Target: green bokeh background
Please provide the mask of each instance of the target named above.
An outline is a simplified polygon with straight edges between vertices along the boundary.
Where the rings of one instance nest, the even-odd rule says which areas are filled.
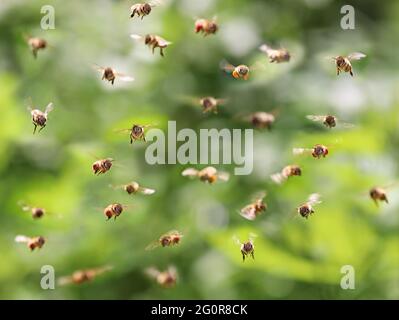
[[[22,1],[0,0],[0,213],[0,299],[346,299],[398,299],[399,292],[399,187],[392,187],[388,193],[390,204],[376,207],[366,194],[373,185],[387,185],[397,181],[399,136],[398,73],[399,2],[312,0],[287,1],[191,0],[168,0],[142,20],[129,18],[129,1],[92,0],[86,1]],[[128,137],[113,131],[137,123],[157,123],[159,128],[166,130],[168,120],[175,120],[179,128],[250,128],[234,116],[261,110],[266,111],[279,110],[273,131],[254,131],[254,170],[250,176],[233,176],[228,183],[210,186],[181,176],[184,165],[148,165],[144,159],[145,143],[129,144]],[[44,265],[54,265],[57,277],[70,274],[75,270],[106,265],[115,266],[112,271],[87,284],[42,290],[40,286],[40,268]],[[230,102],[216,115],[202,114],[201,109],[185,105],[180,96],[226,96]],[[174,264],[179,272],[178,285],[171,290],[160,288],[142,272],[151,265],[164,269]],[[249,81],[236,81],[219,70],[218,66],[223,57],[235,64],[261,62],[264,67],[255,71]],[[325,56],[364,51],[369,57],[354,64],[355,78],[346,74],[336,77],[334,66]],[[163,59],[129,37],[130,33],[156,33],[173,42]],[[254,222],[245,220],[236,213],[260,190],[267,190],[268,210]],[[40,134],[32,135],[33,128],[27,106],[29,96],[40,109],[52,101],[55,106],[46,127]],[[91,68],[92,63],[112,66],[136,77],[135,83],[111,85],[100,80],[100,75]],[[169,229],[180,229],[186,234],[180,246],[146,252],[144,246]],[[288,48],[294,56],[289,64],[271,65],[256,48],[264,42]],[[331,113],[357,126],[353,130],[328,129],[306,120],[305,115]],[[158,191],[152,196],[132,196],[110,189],[107,185],[124,183],[134,179]],[[317,143],[332,145],[330,156],[322,160],[291,156],[292,147],[310,147]],[[282,186],[273,185],[269,176],[291,162],[303,166],[303,177],[292,179]],[[323,201],[309,220],[293,218],[293,212],[312,192],[320,192]],[[204,38],[193,32],[195,17],[211,17],[216,15],[220,26],[217,35]],[[255,260],[242,261],[239,248],[231,239],[234,234],[244,240],[250,232],[257,234]],[[43,235],[49,240],[41,250],[30,253],[25,246],[13,242],[16,234]],[[46,38],[51,46],[34,60],[24,40],[24,33]],[[105,175],[98,177],[92,174],[93,155],[116,158],[116,165]],[[340,7],[350,3],[356,8],[356,30],[341,30]],[[100,209],[113,201],[132,206],[115,221],[106,222]],[[40,28],[41,5],[54,5],[56,29],[45,31]],[[53,212],[36,222],[16,204],[20,199]],[[356,273],[356,290],[340,289],[341,268],[352,264]],[[233,173],[234,165],[219,168]]]

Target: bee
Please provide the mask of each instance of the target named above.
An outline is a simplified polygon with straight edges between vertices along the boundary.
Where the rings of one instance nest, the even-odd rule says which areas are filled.
[[[142,19],[151,13],[153,7],[158,6],[160,3],[160,1],[149,1],[151,2],[143,3],[137,3],[133,5],[132,5],[130,9],[131,13],[130,17],[132,18],[136,15]]]
[[[386,191],[384,188],[378,187],[374,187],[370,189],[369,193],[370,197],[375,203],[378,207],[378,201],[379,201],[383,202],[384,200],[387,204],[388,203],[388,199],[387,196]]]
[[[253,69],[248,66],[243,64],[236,66],[235,66],[224,60],[220,63],[220,68],[224,71],[230,74],[236,79],[240,79],[247,80],[249,79],[250,69]]]
[[[22,210],[26,212],[30,212],[33,219],[37,219],[41,218],[45,215],[46,211],[44,208],[37,207],[33,207],[29,206],[23,202],[19,200],[18,205],[21,206]]]
[[[94,173],[94,174],[98,175],[103,174],[110,170],[113,164],[114,159],[110,158],[104,158],[106,159],[102,159],[95,161],[92,165],[92,169]]]
[[[251,221],[255,220],[258,215],[267,210],[267,205],[263,200],[267,193],[263,192],[257,195],[252,203],[246,206],[240,210],[240,215],[246,219]]]
[[[47,41],[41,38],[35,37],[26,37],[26,40],[32,51],[34,58],[37,58],[37,54],[39,50],[43,50],[47,48],[48,46],[48,45]]]
[[[187,98],[183,100],[187,100],[190,104],[197,106],[198,104],[201,108],[202,106],[203,113],[213,112],[215,114],[219,113],[218,112],[218,107],[225,104],[228,101],[225,99],[218,99],[214,97],[210,96],[206,96],[208,97],[196,98]]]
[[[133,124],[131,128],[127,129],[116,130],[118,131],[116,132],[129,132],[130,134],[130,144],[134,143],[132,142],[134,141],[138,141],[142,140],[142,141],[146,142],[145,133],[145,129],[151,127],[153,127],[153,125],[147,125]]]
[[[45,244],[46,240],[45,238],[41,236],[33,237],[29,237],[22,235],[18,235],[17,237],[16,235],[15,241],[18,243],[26,243],[28,248],[32,251],[33,251],[37,248],[40,249]]]
[[[156,47],[160,48],[160,54],[163,58],[164,55],[163,50],[169,46],[173,42],[168,41],[157,35],[147,34],[146,36],[142,36],[135,34],[131,34],[130,37],[135,40],[142,41],[144,41],[145,45],[149,46],[152,50],[153,55]]]
[[[134,81],[134,78],[118,72],[114,69],[110,67],[102,67],[94,64],[93,68],[102,73],[102,77],[101,80],[105,80],[109,81],[113,85],[116,78],[120,79],[121,81],[128,82]]]
[[[104,273],[113,269],[113,267],[109,266],[106,266],[98,268],[83,270],[79,270],[75,271],[72,275],[68,276],[61,277],[57,283],[61,286],[69,284],[80,284],[91,281],[92,280],[96,277]]]
[[[138,182],[133,181],[129,183],[124,185],[114,186],[111,185],[111,187],[115,189],[122,188],[130,195],[133,194],[141,193],[145,195],[150,195],[155,193],[155,190],[153,189],[147,188],[140,186]]]
[[[280,184],[287,180],[289,177],[296,176],[301,176],[302,172],[301,168],[297,165],[288,165],[283,168],[282,171],[271,175],[271,178],[275,183]]]
[[[328,147],[325,146],[321,144],[317,144],[312,148],[295,148],[293,149],[293,153],[294,155],[298,155],[306,153],[310,153],[313,157],[319,159],[322,157],[324,158],[325,157],[328,155],[329,151]]]
[[[317,122],[321,122],[327,127],[331,129],[332,128],[336,127],[337,125],[338,124],[346,128],[350,128],[354,126],[353,124],[341,122],[336,116],[330,115],[307,115],[306,118],[313,121]]]
[[[183,234],[176,230],[172,230],[168,232],[162,235],[161,235],[159,239],[152,242],[144,249],[146,250],[152,250],[160,246],[164,247],[168,247],[178,245],[181,241]]]
[[[40,127],[39,132],[46,126],[48,115],[54,108],[54,104],[50,102],[46,107],[44,112],[40,110],[33,107],[33,105],[29,106],[28,105],[28,110],[32,116],[32,120],[34,127],[33,133],[34,135],[38,126]]]
[[[265,129],[271,130],[274,123],[276,119],[276,115],[275,117],[276,112],[271,113],[260,111],[259,112],[255,112],[246,116],[243,117],[244,120],[251,123],[256,129],[262,129],[267,128]]]
[[[165,288],[169,288],[174,287],[177,281],[177,271],[175,267],[171,266],[166,270],[161,272],[157,268],[153,267],[148,268],[144,271],[150,278],[155,279],[157,283],[161,286]]]
[[[119,203],[113,203],[104,208],[103,212],[106,217],[107,217],[107,221],[114,217],[114,220],[121,215],[124,209],[128,207],[129,206],[125,206]]]
[[[236,244],[240,246],[240,250],[242,255],[243,261],[244,262],[246,257],[249,256],[250,256],[254,259],[255,259],[254,254],[255,248],[254,243],[254,239],[256,236],[256,235],[251,233],[249,236],[249,239],[245,242],[241,242],[238,237],[234,236],[233,235],[233,240]]]
[[[219,29],[218,25],[216,21],[216,17],[215,16],[212,20],[204,19],[197,19],[195,22],[195,33],[200,33],[204,35],[204,37],[208,35],[215,34],[218,30]]]
[[[298,214],[306,219],[308,219],[309,216],[314,213],[313,206],[322,202],[320,200],[320,195],[316,193],[314,193],[310,195],[306,203],[303,204],[298,207],[297,208],[297,212]]]
[[[222,172],[216,171],[218,170],[213,167],[209,166],[201,170],[198,170],[193,168],[189,168],[185,169],[182,173],[182,176],[194,177],[199,179],[204,182],[209,182],[207,183],[212,184],[219,180],[222,181],[228,181],[229,179],[229,174],[226,172]]]
[[[290,54],[287,49],[282,48],[278,49],[274,49],[269,46],[265,44],[264,44],[259,47],[259,50],[266,54],[268,56],[270,64],[275,62],[278,63],[285,62],[289,62],[290,58],[291,58]]]
[[[353,52],[355,53],[352,53],[347,56],[338,56],[331,58],[335,61],[337,74],[338,76],[342,70],[344,72],[349,72],[351,76],[353,76],[353,72],[351,62],[353,60],[359,60],[366,57],[366,55],[362,53],[358,52]]]

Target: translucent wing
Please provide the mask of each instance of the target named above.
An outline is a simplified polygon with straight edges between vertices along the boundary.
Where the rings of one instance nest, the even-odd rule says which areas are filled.
[[[316,193],[312,193],[309,197],[308,199],[308,203],[311,205],[317,204],[321,203],[320,198],[320,194]]]
[[[199,171],[193,168],[188,168],[186,169],[182,172],[182,176],[196,177],[197,176]]]
[[[282,184],[286,179],[286,178],[283,174],[279,173],[274,173],[276,174],[272,174],[270,177],[272,180],[273,181],[278,184]]]
[[[312,152],[312,149],[306,148],[293,148],[293,154],[296,155],[301,155],[303,154]]]
[[[132,39],[140,41],[144,39],[144,37],[136,34],[131,34],[130,36]]]
[[[231,73],[233,70],[234,72],[235,66],[231,64],[226,60],[222,60],[219,65],[221,69],[227,72]]]
[[[146,246],[145,250],[148,251],[152,250],[160,246],[160,244],[159,240],[155,240],[153,241],[149,244]]]
[[[259,48],[260,51],[265,53],[268,54],[269,54],[270,50],[274,50],[266,44],[262,44]]]
[[[137,190],[141,193],[145,195],[150,195],[155,193],[155,190],[153,189],[141,187]]]
[[[253,243],[255,239],[257,236],[256,234],[252,233],[250,233],[249,236],[249,240]]]
[[[116,190],[116,189],[120,189],[124,188],[125,185],[115,185],[109,184],[108,186],[113,189]]]
[[[355,52],[350,54],[346,57],[350,60],[359,60],[366,57],[366,55],[362,53],[358,52]]]
[[[102,266],[104,267],[97,268],[92,270],[95,276],[100,275],[113,269],[113,266]]]
[[[236,244],[240,246],[242,245],[242,243],[236,235],[235,234],[232,238],[232,239],[234,242]]]
[[[355,125],[351,123],[349,123],[338,121],[339,126],[341,126],[345,128],[351,128],[355,127]]]
[[[132,77],[121,73],[115,72],[115,75],[121,80],[127,82],[128,82],[136,80]]]
[[[145,274],[152,278],[157,278],[160,273],[160,271],[154,267],[150,267],[145,270]]]
[[[169,235],[178,235],[182,237],[184,236],[177,230],[171,230],[169,231],[163,235],[161,237]]]
[[[28,211],[32,208],[23,201],[21,200],[17,202],[18,206],[20,206],[23,211]]]
[[[222,181],[228,181],[230,176],[230,174],[226,172],[218,172],[218,179]]]
[[[160,46],[167,46],[173,43],[171,42],[166,40],[158,36],[157,35],[157,39]]]
[[[251,204],[246,206],[240,210],[240,215],[246,219],[251,221],[255,220],[256,216],[256,212],[255,207]]]
[[[306,118],[313,121],[324,121],[324,120],[326,116],[320,115],[307,115]]]
[[[104,72],[105,68],[96,64],[94,64],[92,65],[93,69],[94,69],[100,72]]]
[[[151,7],[155,7],[160,5],[164,2],[160,0],[153,0],[148,3]]]
[[[255,193],[254,197],[253,195],[253,200],[262,200],[266,197],[267,193],[268,192],[262,191]]]
[[[20,243],[25,243],[31,240],[30,239],[30,238],[26,236],[22,235],[17,235],[15,238],[15,242]]]
[[[54,106],[52,102],[50,102],[47,106],[45,110],[45,115],[46,115],[51,112],[54,108]]]
[[[73,280],[71,276],[64,276],[60,278],[59,278],[57,282],[58,285],[61,286],[67,285],[73,283]]]

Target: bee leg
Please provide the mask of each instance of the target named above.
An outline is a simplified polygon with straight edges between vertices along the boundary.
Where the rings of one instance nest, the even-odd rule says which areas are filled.
[[[156,45],[154,44],[152,47],[152,53],[154,54],[155,49]]]
[[[42,129],[47,125],[45,124],[42,126],[41,126],[38,132],[39,133],[40,133]]]
[[[339,68],[335,69],[337,70],[337,77],[340,73],[340,69]]]
[[[373,199],[374,202],[377,207],[379,207],[379,205],[377,199]]]
[[[133,142],[133,140],[131,136],[130,138],[130,144],[134,143]]]
[[[142,139],[145,143],[146,141],[146,139],[144,135],[143,134]]]
[[[252,250],[251,255],[253,259],[254,260],[255,260],[254,255],[254,250],[253,252]]]
[[[38,126],[34,123],[33,122],[34,126],[33,134],[35,134],[37,127]]]
[[[145,15],[144,14],[141,16],[141,19],[142,21]]]
[[[111,82],[112,85],[114,85],[114,80],[116,79],[112,79]]]
[[[242,251],[242,253],[243,263],[245,260],[245,255]]]
[[[160,54],[163,58],[164,57],[163,48],[160,48]]]
[[[353,78],[353,73],[351,69],[350,72],[350,74]]]

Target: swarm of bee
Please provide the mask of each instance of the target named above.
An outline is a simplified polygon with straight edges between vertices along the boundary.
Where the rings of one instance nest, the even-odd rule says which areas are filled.
[[[219,28],[217,22],[216,23],[216,18],[215,16],[212,20],[206,19],[197,19],[195,22],[195,33],[199,33],[203,34],[204,37],[209,35],[214,34],[218,31]]]
[[[58,281],[58,285],[62,286],[70,284],[74,284],[79,285],[88,282],[92,281],[93,279],[102,274],[111,270],[112,270],[112,266],[105,266],[103,267],[91,269],[81,270],[74,271],[72,275],[66,276],[61,277]]]
[[[159,271],[157,268],[153,267],[148,268],[144,271],[149,277],[153,279],[162,287],[166,288],[170,288],[175,286],[177,281],[177,271],[175,267],[171,266],[166,270],[164,271]]]
[[[226,172],[220,172],[215,168],[210,166],[200,170],[198,170],[193,168],[189,168],[185,169],[182,173],[182,176],[185,176],[193,178],[199,178],[199,180],[211,184],[215,183],[217,181],[228,181],[229,179],[229,174]]]
[[[164,54],[163,50],[167,48],[172,42],[168,41],[157,35],[149,34],[143,36],[135,34],[130,34],[131,38],[138,41],[142,41],[148,46],[152,49],[152,53],[154,54],[155,53],[155,49],[158,48],[160,49],[160,54],[163,58]]]

